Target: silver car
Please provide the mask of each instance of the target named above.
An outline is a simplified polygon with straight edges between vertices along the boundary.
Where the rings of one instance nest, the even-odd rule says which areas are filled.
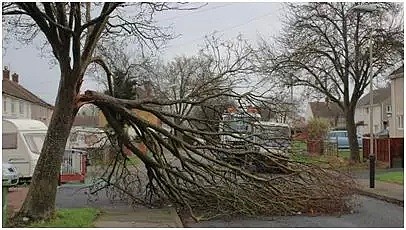
[[[19,181],[19,174],[15,166],[9,163],[2,163],[2,186],[7,186],[9,187],[17,185]]]

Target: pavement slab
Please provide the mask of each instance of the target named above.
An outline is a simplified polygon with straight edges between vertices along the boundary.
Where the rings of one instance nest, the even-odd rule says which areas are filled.
[[[182,223],[174,208],[148,209],[150,208],[138,208],[130,212],[124,212],[120,210],[103,210],[101,215],[94,224],[96,228],[113,228],[117,227],[132,228],[165,228],[170,227],[179,228],[183,227]]]
[[[403,206],[404,202],[404,187],[405,186],[392,183],[390,183],[379,181],[375,181],[375,187],[370,189],[369,184],[369,180],[367,179],[357,179],[357,181],[360,186],[360,192],[361,194],[384,200],[388,202],[395,203]]]

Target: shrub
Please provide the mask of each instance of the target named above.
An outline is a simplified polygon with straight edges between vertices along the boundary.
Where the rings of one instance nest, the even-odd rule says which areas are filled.
[[[326,136],[329,129],[329,124],[327,120],[320,118],[312,118],[308,123],[307,127],[308,133],[308,138],[311,139],[322,139]]]

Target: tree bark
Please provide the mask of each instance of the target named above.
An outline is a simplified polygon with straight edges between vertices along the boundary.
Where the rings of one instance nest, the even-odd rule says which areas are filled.
[[[32,179],[27,196],[16,218],[28,217],[31,221],[39,219],[46,219],[53,216],[55,209],[55,203],[59,171],[60,173],[61,163],[67,141],[77,110],[75,100],[77,93],[76,89],[77,85],[72,83],[77,77],[70,71],[62,70],[59,88],[54,110],[48,129],[45,141],[38,161]]]
[[[347,111],[346,114],[346,128],[348,132],[348,136],[350,151],[351,152],[350,157],[350,162],[353,163],[359,163],[360,161],[359,147],[357,138],[357,134],[355,122],[354,117],[355,112],[355,108],[354,108],[350,106]]]

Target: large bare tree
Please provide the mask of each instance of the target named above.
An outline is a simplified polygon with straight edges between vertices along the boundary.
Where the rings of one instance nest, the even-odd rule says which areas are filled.
[[[81,96],[80,101],[93,103],[102,110],[118,139],[142,161],[142,165],[131,165],[119,150],[115,158],[106,168],[101,177],[103,186],[92,186],[94,194],[106,188],[111,199],[120,198],[134,204],[153,206],[170,203],[180,209],[185,209],[192,214],[195,219],[210,218],[226,215],[289,215],[301,212],[320,213],[346,211],[351,207],[348,202],[352,195],[354,186],[348,178],[333,170],[325,170],[315,166],[302,164],[282,156],[271,149],[267,149],[263,143],[253,141],[252,136],[261,134],[238,135],[234,128],[218,130],[223,111],[220,106],[229,100],[237,106],[247,102],[253,105],[269,104],[270,97],[266,97],[267,93],[259,93],[253,90],[239,94],[235,88],[243,81],[252,77],[253,68],[249,59],[253,53],[251,48],[240,43],[225,42],[217,43],[212,40],[196,58],[178,58],[168,64],[170,71],[156,71],[155,87],[158,91],[150,98],[130,100],[122,100],[91,91]],[[133,108],[155,115],[164,124],[180,135],[173,135],[162,126],[149,123],[131,112]],[[122,129],[122,124],[135,130],[137,136],[147,147],[147,154],[142,153]],[[221,141],[222,135],[230,135],[245,143],[243,148]],[[273,130],[274,145],[282,143],[287,134]],[[261,151],[247,146],[265,147]],[[262,168],[269,169],[268,174],[260,172]],[[271,102],[275,104],[283,100],[277,98]],[[180,105],[186,110],[176,110]],[[259,121],[254,119],[251,124]],[[199,108],[190,113],[193,108]]]
[[[354,192],[354,182],[349,178],[336,171],[302,163],[290,159],[252,139],[252,134],[240,135],[232,130],[219,131],[211,129],[203,130],[198,126],[212,126],[215,121],[186,114],[179,114],[168,109],[180,104],[198,106],[205,103],[206,108],[216,109],[207,101],[225,97],[231,98],[240,104],[247,102],[260,104],[264,97],[254,91],[239,93],[230,85],[210,84],[213,79],[227,77],[231,79],[249,78],[250,69],[248,59],[252,52],[234,43],[223,43],[227,49],[222,53],[220,44],[207,46],[212,51],[205,57],[215,63],[213,70],[214,78],[208,78],[205,85],[195,81],[192,92],[185,97],[163,99],[158,97],[122,99],[116,97],[112,81],[112,67],[95,50],[97,45],[108,40],[134,36],[139,43],[155,46],[158,40],[167,38],[166,34],[153,25],[150,17],[158,10],[170,9],[170,5],[158,3],[17,3],[13,4],[3,3],[3,14],[19,16],[12,21],[14,28],[35,28],[27,38],[31,38],[37,32],[44,34],[60,67],[61,75],[55,109],[41,154],[26,198],[15,220],[27,217],[32,221],[51,217],[54,213],[57,181],[65,146],[74,117],[81,106],[90,102],[100,108],[107,120],[116,141],[110,142],[117,153],[107,176],[102,178],[104,186],[116,188],[121,196],[129,199],[131,203],[154,204],[158,201],[168,201],[180,208],[186,208],[191,213],[207,218],[222,215],[291,215],[299,212],[316,213],[348,211],[352,206],[348,202]],[[98,64],[107,75],[109,90],[108,94],[91,91],[79,94],[85,71],[92,62]],[[193,146],[177,136],[133,113],[133,109],[150,113],[172,129],[190,138],[205,140]],[[221,135],[232,135],[248,146],[263,147],[261,151],[253,148],[237,148],[231,144],[226,145],[219,140]],[[147,147],[148,153],[144,154],[135,144],[126,131],[126,127],[134,129],[138,137]],[[264,174],[253,170],[246,163],[265,165],[278,169],[276,174]],[[123,145],[139,158],[142,164],[129,167],[127,158],[123,152]],[[242,166],[222,160],[222,155],[248,160]],[[186,127],[173,121],[181,118],[191,125]],[[133,175],[142,170],[145,176]],[[282,139],[277,132],[274,139]]]
[[[287,85],[303,86],[311,89],[315,92],[325,96],[330,101],[337,104],[345,114],[347,131],[349,136],[351,155],[351,161],[356,162],[360,161],[358,144],[356,140],[356,126],[354,120],[355,109],[358,101],[370,83],[368,74],[370,69],[368,42],[371,28],[373,31],[373,48],[372,73],[374,78],[381,76],[396,65],[403,61],[403,18],[399,19],[398,14],[401,10],[401,4],[384,3],[380,4],[381,11],[372,14],[359,12],[351,9],[360,3],[338,3],[331,3],[287,4],[287,12],[285,17],[284,28],[275,45],[271,45],[265,41],[261,45],[261,57],[264,73],[278,78]]]
[[[33,220],[51,217],[54,213],[56,192],[60,167],[65,145],[75,116],[82,104],[77,101],[85,72],[90,63],[97,63],[107,70],[103,60],[93,55],[97,44],[110,39],[118,39],[130,38],[139,45],[157,47],[171,36],[154,24],[153,17],[156,12],[176,8],[170,4],[162,3],[66,3],[2,3],[3,23],[9,32],[7,36],[13,36],[24,42],[30,42],[38,35],[42,35],[46,44],[50,47],[60,69],[60,81],[54,110],[40,157],[37,164],[27,196],[20,211],[19,216],[26,216]],[[112,72],[107,72],[109,79]]]

